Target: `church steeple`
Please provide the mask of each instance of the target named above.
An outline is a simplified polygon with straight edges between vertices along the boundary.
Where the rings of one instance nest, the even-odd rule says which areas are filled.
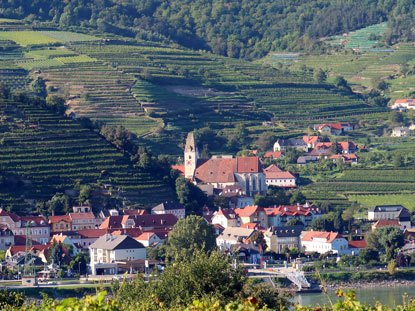
[[[185,176],[187,178],[193,178],[193,177],[196,167],[199,156],[198,150],[196,145],[193,132],[189,132],[187,137],[186,142],[184,153]]]

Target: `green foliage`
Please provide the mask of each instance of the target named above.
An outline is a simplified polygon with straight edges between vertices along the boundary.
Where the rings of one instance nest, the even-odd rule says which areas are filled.
[[[381,252],[385,252],[386,254],[387,260],[392,260],[390,259],[395,258],[397,250],[405,244],[404,237],[402,232],[399,227],[391,226],[388,226],[379,228],[374,231],[370,232],[367,236],[366,241],[369,248],[375,249]]]
[[[315,70],[313,74],[314,81],[320,84],[326,81],[327,77],[326,73],[321,69],[317,69],[319,70]]]
[[[63,256],[64,252],[62,243],[61,242],[57,243],[54,241],[51,246],[48,252],[48,257],[47,259],[49,264],[54,264],[58,266],[60,266],[63,262]]]
[[[359,262],[364,265],[374,261],[377,262],[379,262],[379,252],[375,249],[367,247],[368,248],[364,248],[359,251],[358,258]]]
[[[20,308],[26,300],[23,294],[13,291],[9,291],[6,289],[1,289],[0,292],[0,309],[3,310],[10,310],[14,308]]]
[[[181,204],[185,205],[186,215],[193,214],[201,215],[202,210],[201,209],[207,200],[206,196],[201,189],[196,186],[188,181],[182,176],[176,179],[176,190],[177,196]]]
[[[185,219],[181,219],[176,223],[164,246],[167,257],[172,258],[177,258],[190,259],[195,251],[200,250],[207,252],[213,251],[216,247],[216,236],[214,228],[201,217],[194,215],[190,215]]]
[[[251,241],[259,247],[262,253],[266,251],[267,247],[268,247],[264,237],[264,235],[262,231],[255,231],[250,238]]]
[[[50,215],[54,214],[55,215],[61,215],[69,213],[72,206],[72,201],[68,196],[61,193],[56,193],[50,200],[46,202],[46,206],[48,214]]]
[[[65,104],[65,100],[62,98],[58,96],[54,95],[50,95],[46,97],[46,107],[51,110],[57,113],[63,115],[66,109]]]
[[[80,275],[88,273],[87,272],[87,264],[89,264],[90,260],[90,256],[88,251],[82,251],[78,253],[77,253],[76,257],[72,260],[70,261],[69,266],[74,273],[79,273]]]
[[[391,122],[395,124],[399,124],[403,122],[404,121],[402,113],[401,113],[397,111],[392,111],[391,113],[390,111],[389,119]]]
[[[32,85],[31,85],[34,92],[37,96],[44,98],[47,96],[46,85],[44,81],[41,77],[37,77],[37,79],[32,82]]]

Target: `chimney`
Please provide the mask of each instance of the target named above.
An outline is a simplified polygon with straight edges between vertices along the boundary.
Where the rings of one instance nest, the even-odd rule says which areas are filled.
[[[287,209],[289,208],[285,207],[284,210],[286,212],[289,210]]]
[[[301,209],[301,207],[299,206],[297,206],[297,210],[300,211]]]

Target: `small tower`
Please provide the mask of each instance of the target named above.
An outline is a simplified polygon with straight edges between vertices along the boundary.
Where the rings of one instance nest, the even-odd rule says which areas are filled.
[[[184,152],[184,158],[185,174],[185,178],[193,178],[194,173],[196,169],[197,161],[199,157],[197,146],[196,146],[193,132],[190,132],[187,137],[186,142],[186,144]]]

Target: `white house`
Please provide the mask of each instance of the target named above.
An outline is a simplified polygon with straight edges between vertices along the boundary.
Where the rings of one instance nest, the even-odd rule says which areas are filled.
[[[117,235],[105,234],[89,246],[90,256],[90,266],[93,275],[102,274],[117,274],[117,261],[131,261],[146,258],[146,249],[141,243],[126,235]]]
[[[185,207],[181,204],[177,202],[166,202],[168,201],[161,203],[153,208],[152,207],[151,214],[171,214],[175,215],[178,219],[183,218],[185,218]]]
[[[397,127],[393,128],[391,136],[394,137],[404,137],[411,136],[411,132],[408,127],[406,127],[400,126],[402,127]]]
[[[339,234],[340,233],[332,232],[307,231],[301,240],[301,245],[304,249],[305,252],[317,252],[321,254],[325,253],[330,252],[341,255],[346,254],[350,254],[349,246],[348,241]]]
[[[296,177],[288,171],[284,171],[275,165],[273,164],[264,169],[266,180],[267,187],[268,186],[275,186],[285,188],[292,188],[296,187]]]
[[[143,233],[135,239],[146,247],[152,246],[164,242],[153,232],[145,232]]]
[[[222,250],[229,249],[231,245],[237,244],[238,242],[242,242],[250,237],[255,231],[254,229],[243,228],[237,227],[227,227],[222,233],[222,234],[217,237],[216,242],[218,247]]]
[[[220,209],[220,210],[214,213],[214,215],[211,220],[212,225],[217,224],[221,225],[223,228],[234,227],[240,227],[241,225],[241,221],[239,216],[231,209]]]
[[[412,228],[411,215],[407,209],[401,205],[379,205],[372,208],[368,211],[368,220],[372,221],[385,220],[396,220],[401,227],[402,232],[403,230]]]

